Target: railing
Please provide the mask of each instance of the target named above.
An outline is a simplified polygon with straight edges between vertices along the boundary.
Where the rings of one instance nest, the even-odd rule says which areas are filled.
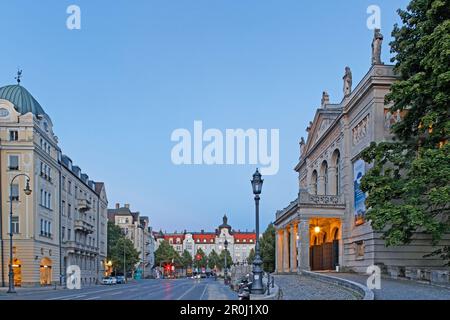
[[[345,202],[342,195],[315,195],[307,193],[302,191],[303,192],[300,192],[299,200],[299,204],[302,205],[323,205],[327,206],[332,205],[345,205]]]
[[[74,225],[74,229],[80,231],[87,233],[93,233],[94,231],[94,226],[88,222],[83,218],[79,218],[75,220]]]
[[[78,199],[77,201],[78,207],[77,205],[78,211],[79,211],[83,213],[90,210],[91,208],[91,202],[86,199]]]

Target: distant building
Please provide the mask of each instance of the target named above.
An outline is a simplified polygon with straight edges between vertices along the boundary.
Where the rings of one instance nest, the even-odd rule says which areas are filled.
[[[118,202],[114,209],[108,209],[108,219],[116,225],[120,227],[127,238],[132,241],[136,250],[140,253],[140,260],[136,266],[136,269],[140,269],[143,273],[144,277],[149,276],[155,263],[154,262],[155,238],[152,231],[148,216],[140,216],[140,212],[132,212],[129,204],[125,204],[122,208]]]
[[[67,266],[76,265],[81,268],[81,284],[86,285],[97,283],[102,277],[105,269],[107,229],[107,199],[104,184],[92,180],[66,156],[62,154],[57,137],[54,133],[52,120],[33,96],[19,84],[0,87],[0,267],[2,284],[8,285],[8,269],[10,261],[9,232],[10,195],[12,199],[13,267],[15,286],[43,286],[65,283]],[[28,197],[24,192],[27,178],[24,174],[28,175],[32,192]],[[10,184],[14,178],[11,195]],[[102,161],[102,159],[92,159],[92,161]],[[72,129],[76,130],[76,123]]]
[[[245,232],[233,230],[229,224],[226,214],[223,218],[223,222],[214,232],[206,232],[202,230],[199,232],[189,232],[185,231],[180,233],[164,233],[161,231],[154,234],[157,239],[158,243],[165,240],[181,255],[186,250],[194,257],[198,249],[201,249],[207,255],[209,255],[213,249],[219,254],[224,250],[224,243],[226,239],[228,242],[228,250],[233,259],[233,263],[246,263],[251,250],[254,249],[256,240],[256,232]]]

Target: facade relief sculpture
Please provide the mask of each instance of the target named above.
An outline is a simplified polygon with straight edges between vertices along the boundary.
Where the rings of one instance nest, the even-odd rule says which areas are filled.
[[[372,44],[372,65],[381,64],[383,64],[381,60],[381,52],[382,48],[383,36],[380,31],[380,29],[375,29],[374,32],[374,38]]]
[[[367,115],[363,120],[354,127],[352,131],[352,135],[353,145],[356,145],[367,136],[369,119],[369,115]]]

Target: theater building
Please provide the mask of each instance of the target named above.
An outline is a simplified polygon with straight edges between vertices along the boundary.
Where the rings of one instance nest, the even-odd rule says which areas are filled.
[[[210,232],[202,230],[199,232],[189,232],[185,231],[181,232],[165,233],[161,231],[155,234],[159,243],[165,239],[180,255],[186,250],[194,257],[198,249],[200,249],[208,256],[213,250],[219,254],[225,249],[225,240],[228,244],[227,250],[229,251],[234,263],[246,263],[251,250],[254,249],[256,240],[256,233],[254,232],[235,230],[228,224],[228,219],[226,215],[224,215],[222,223],[215,231]]]
[[[290,273],[305,270],[349,270],[357,272],[366,272],[368,266],[379,265],[383,271],[394,275],[415,272],[415,268],[430,268],[442,266],[442,261],[437,257],[423,257],[437,248],[431,246],[430,235],[415,233],[412,244],[395,247],[386,247],[380,233],[375,232],[365,217],[365,195],[359,188],[361,178],[371,166],[360,159],[360,153],[373,142],[386,141],[392,139],[390,127],[403,116],[398,112],[392,114],[385,104],[385,97],[396,78],[392,66],[381,63],[380,59],[375,57],[367,73],[352,90],[352,76],[350,68],[346,68],[343,80],[343,99],[338,103],[330,103],[329,95],[325,92],[313,120],[307,128],[307,139],[301,138],[300,145],[300,158],[295,170],[298,175],[298,197],[283,209],[276,212],[275,222],[276,232],[276,269],[278,273]]]

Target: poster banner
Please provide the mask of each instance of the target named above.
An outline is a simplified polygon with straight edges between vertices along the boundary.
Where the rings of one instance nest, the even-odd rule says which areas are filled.
[[[366,212],[365,201],[366,197],[365,193],[361,191],[360,187],[361,183],[361,180],[365,173],[365,162],[362,160],[358,160],[353,164],[354,194],[354,210],[355,220],[356,224],[360,224],[364,222],[364,216]]]

